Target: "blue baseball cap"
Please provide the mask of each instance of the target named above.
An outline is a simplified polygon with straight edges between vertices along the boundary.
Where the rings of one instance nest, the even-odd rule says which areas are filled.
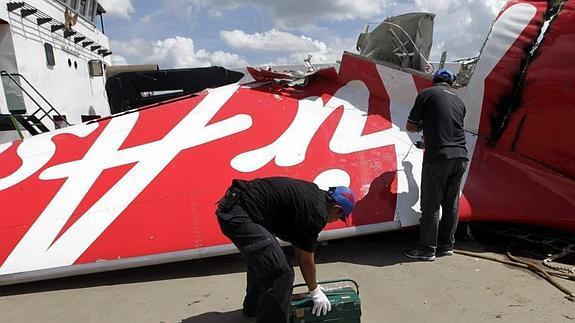
[[[332,200],[343,209],[344,215],[347,218],[352,211],[354,207],[355,203],[355,198],[353,193],[349,187],[343,186],[338,186],[336,187],[330,187],[327,193],[329,198]]]
[[[446,69],[438,69],[434,74],[433,78],[434,82],[446,82],[450,84],[452,84],[456,79],[456,75]]]

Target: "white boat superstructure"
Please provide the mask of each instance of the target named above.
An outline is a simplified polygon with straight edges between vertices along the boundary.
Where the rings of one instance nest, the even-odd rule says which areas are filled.
[[[101,16],[105,11],[97,0],[28,0],[24,1],[0,0],[0,102],[0,112],[4,117],[0,124],[4,131],[0,131],[0,142],[7,142],[35,131],[42,132],[111,114],[105,93],[105,68],[111,64],[111,52],[108,38],[97,26],[101,21]],[[41,124],[35,120],[40,119]],[[10,131],[12,125],[14,131]]]

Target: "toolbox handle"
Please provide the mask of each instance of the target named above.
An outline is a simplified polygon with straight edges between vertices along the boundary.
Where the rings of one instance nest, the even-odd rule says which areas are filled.
[[[321,285],[326,284],[336,283],[343,282],[350,282],[354,284],[356,288],[357,293],[359,296],[359,285],[354,280],[350,279],[339,279],[335,280],[331,280],[316,282]],[[293,286],[293,288],[302,287],[307,285],[305,283],[301,283]]]

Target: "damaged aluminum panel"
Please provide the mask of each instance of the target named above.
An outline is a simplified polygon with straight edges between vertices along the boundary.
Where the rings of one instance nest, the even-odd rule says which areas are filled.
[[[432,69],[427,60],[430,53],[433,40],[433,28],[435,15],[428,13],[411,13],[387,18],[370,33],[367,25],[358,39],[356,48],[360,51],[360,55],[365,56],[378,61],[386,61],[403,67],[428,72]]]
[[[573,22],[575,18],[575,0],[568,0],[561,5],[560,10],[552,10],[548,22],[549,26],[543,36],[541,42],[531,58],[523,79],[520,97],[516,100],[518,104],[512,107],[501,137],[502,144],[509,143],[514,151],[549,168],[554,170],[567,178],[575,179],[575,151],[571,142],[575,136],[575,129],[572,125],[575,118],[575,61],[571,59],[557,59],[573,57],[575,53],[575,26]]]
[[[466,102],[468,109],[477,105],[481,106],[481,116],[477,130],[475,126],[476,120],[471,121],[468,115],[465,123],[472,131],[476,131],[483,136],[487,136],[491,142],[496,142],[500,136],[500,132],[507,117],[507,111],[510,104],[514,101],[520,87],[521,79],[528,62],[529,55],[545,21],[545,15],[549,8],[547,0],[530,0],[519,3],[509,2],[494,25],[487,41],[481,51],[480,58],[476,65],[468,87],[470,92]],[[510,31],[515,31],[516,27],[521,35],[515,39],[509,39]],[[502,59],[498,60],[497,55],[507,53]],[[485,75],[489,74],[489,82],[484,83]],[[485,93],[484,97],[478,99],[481,94]]]

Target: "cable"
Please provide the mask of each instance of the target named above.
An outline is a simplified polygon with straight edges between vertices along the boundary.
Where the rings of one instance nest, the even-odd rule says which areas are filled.
[[[454,250],[455,253],[471,257],[474,257],[492,261],[525,269],[529,269],[527,265],[521,263],[517,263],[512,261],[501,259],[494,257],[477,253],[467,251],[459,250]],[[575,275],[571,275],[569,274],[552,271],[548,270],[550,271],[545,271],[550,275],[551,275],[565,279],[571,280],[575,280]]]
[[[412,141],[412,144],[410,146],[408,151],[403,158],[401,162],[403,163],[407,157],[410,153],[412,148],[413,148],[414,144]]]
[[[575,303],[575,294],[565,287],[558,282],[555,281],[547,272],[547,271],[537,265],[523,261],[517,258],[511,254],[509,250],[512,246],[518,243],[514,243],[509,246],[506,253],[507,257],[513,261],[526,265],[530,270],[540,275],[550,283],[557,288],[567,295],[566,298],[571,301]]]
[[[575,275],[566,274],[562,273],[551,272],[544,269],[536,265],[520,260],[512,255],[508,249],[515,243],[508,246],[506,254],[511,261],[509,261],[476,253],[458,250],[454,250],[455,253],[468,256],[475,257],[498,262],[509,265],[526,269],[538,274],[546,280],[555,287],[557,288],[567,295],[565,298],[570,301],[575,302],[575,294],[565,287],[558,282],[557,282],[550,276],[552,275],[572,280],[575,280]]]

